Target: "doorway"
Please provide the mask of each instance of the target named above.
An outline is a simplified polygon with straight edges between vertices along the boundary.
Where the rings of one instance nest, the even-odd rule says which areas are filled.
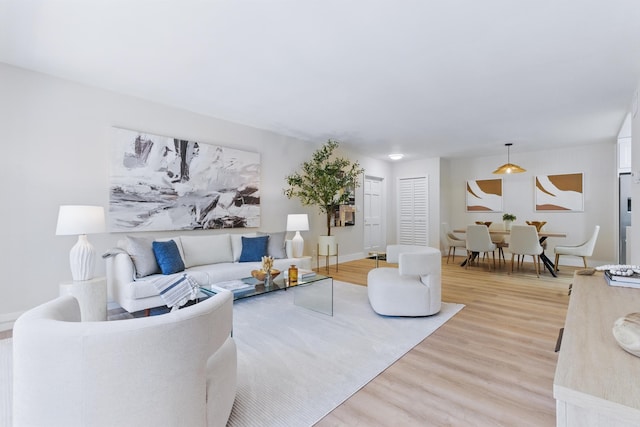
[[[619,175],[619,254],[619,258],[618,262],[621,264],[629,264],[627,253],[627,227],[631,226],[631,211],[632,207],[631,202],[631,173],[624,173]]]
[[[364,252],[367,254],[372,251],[380,251],[384,250],[386,243],[383,231],[384,227],[382,207],[384,206],[383,199],[383,178],[370,176],[365,176],[364,185]]]

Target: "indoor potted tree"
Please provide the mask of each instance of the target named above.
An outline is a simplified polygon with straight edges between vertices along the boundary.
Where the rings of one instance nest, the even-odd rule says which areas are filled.
[[[286,181],[289,187],[284,190],[287,198],[298,197],[303,205],[317,206],[321,213],[325,214],[327,231],[328,243],[321,243],[319,249],[319,255],[336,255],[335,237],[331,236],[331,230],[334,213],[337,207],[348,202],[350,195],[348,189],[354,189],[360,185],[359,176],[364,172],[357,161],[352,163],[349,159],[333,156],[335,149],[339,146],[338,142],[331,139],[313,153],[311,160],[305,162],[301,165],[300,170],[287,176]],[[328,244],[328,253],[323,253]]]
[[[515,215],[509,213],[505,213],[502,218],[504,222],[505,231],[506,230],[511,230],[511,226],[514,220],[515,221],[517,219]]]

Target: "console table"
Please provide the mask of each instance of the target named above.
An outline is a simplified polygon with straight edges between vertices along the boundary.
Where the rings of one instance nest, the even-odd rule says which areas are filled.
[[[640,358],[626,352],[617,343],[612,333],[612,327],[615,320],[630,313],[640,311],[640,289],[613,287],[608,285],[601,271],[592,276],[574,276],[570,300],[555,374],[553,391],[557,404],[557,426],[603,427],[607,426],[628,427],[640,425]]]

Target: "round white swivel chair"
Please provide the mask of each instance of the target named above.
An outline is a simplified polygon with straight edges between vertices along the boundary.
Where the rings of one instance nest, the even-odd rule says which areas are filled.
[[[398,268],[386,267],[375,268],[369,271],[367,281],[369,301],[374,311],[380,315],[393,316],[405,316],[412,317],[433,315],[439,312],[441,307],[441,265],[442,259],[440,251],[431,247],[408,245],[390,245],[386,248],[387,262],[398,263]]]

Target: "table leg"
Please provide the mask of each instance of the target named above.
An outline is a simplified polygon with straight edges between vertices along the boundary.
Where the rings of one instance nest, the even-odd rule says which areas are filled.
[[[478,252],[473,252],[471,257],[471,261],[474,261],[479,254]],[[468,259],[468,255],[467,257],[466,255],[463,261],[460,265],[462,267],[464,267],[466,264]]]
[[[557,277],[557,276],[553,262],[548,258],[544,252],[544,248],[543,251],[540,255],[541,260],[542,260],[544,265],[547,269],[552,275],[553,277]],[[541,237],[539,241],[542,246],[543,244],[546,239],[546,237]]]

